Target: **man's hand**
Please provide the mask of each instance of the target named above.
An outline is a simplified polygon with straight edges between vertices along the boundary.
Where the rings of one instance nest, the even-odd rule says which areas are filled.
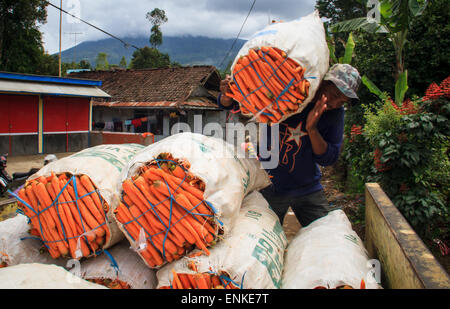
[[[230,75],[227,75],[225,79],[221,81],[220,86],[220,91],[222,95],[221,94],[220,102],[223,106],[228,107],[232,105],[233,103],[233,99],[225,95],[226,93],[231,92],[230,88],[230,84],[232,81],[232,79]]]
[[[310,133],[317,130],[317,124],[323,113],[327,108],[327,98],[324,94],[316,103],[313,109],[309,112],[306,123],[306,130]]]
[[[327,150],[328,145],[322,137],[317,128],[317,124],[320,118],[327,107],[327,97],[323,94],[320,99],[316,103],[313,109],[309,112],[306,123],[306,129],[310,138],[311,143],[314,154],[319,155],[323,155]]]

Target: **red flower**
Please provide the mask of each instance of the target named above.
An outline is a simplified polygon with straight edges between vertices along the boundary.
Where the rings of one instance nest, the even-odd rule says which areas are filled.
[[[403,183],[400,185],[399,192],[403,193],[409,190],[409,187],[405,184]]]
[[[376,148],[374,154],[374,165],[376,169],[380,172],[388,171],[392,168],[385,163],[382,163],[381,160],[382,153],[380,149],[378,148]]]
[[[428,88],[425,93],[425,98],[424,96],[423,101],[432,100],[437,99],[444,95],[444,92],[440,86],[433,82]]]
[[[450,97],[450,76],[449,76],[441,82],[440,87],[442,90],[444,95],[448,98]]]
[[[361,135],[362,133],[362,126],[360,125],[356,125],[354,124],[351,129],[350,141],[348,142],[353,142],[355,138],[357,135]]]
[[[400,114],[404,115],[415,114],[418,112],[418,108],[414,105],[412,101],[409,99],[404,100],[401,106],[400,107],[398,106],[390,99],[391,104]]]

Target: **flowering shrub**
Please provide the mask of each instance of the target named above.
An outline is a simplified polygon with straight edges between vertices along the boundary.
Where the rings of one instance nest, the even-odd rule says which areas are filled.
[[[433,225],[449,226],[448,213],[448,201],[450,182],[450,166],[448,154],[449,148],[450,124],[449,77],[439,85],[435,83],[428,88],[424,98],[407,99],[399,107],[388,96],[382,101],[370,106],[365,106],[364,126],[353,124],[347,137],[345,153],[347,162],[353,165],[352,169],[363,182],[378,182],[405,217],[423,237],[432,237]],[[448,234],[448,227],[444,234]]]

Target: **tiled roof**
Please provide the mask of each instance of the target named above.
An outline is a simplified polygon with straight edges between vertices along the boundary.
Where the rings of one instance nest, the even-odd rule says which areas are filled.
[[[173,102],[164,101],[160,102],[94,102],[93,104],[94,106],[109,107],[137,107],[160,108],[201,108],[214,109],[218,109],[218,105],[211,102],[205,101],[197,101],[177,102]]]
[[[86,79],[99,80],[103,82],[101,89],[108,93],[111,97],[109,105],[122,103],[131,104],[161,104],[161,102],[166,102],[162,105],[176,102],[183,105],[187,103],[194,104],[187,101],[192,91],[200,86],[205,86],[214,92],[219,90],[220,76],[218,72],[214,66],[193,66],[189,67],[152,69],[130,70],[98,71],[70,73],[69,77]],[[102,100],[96,100],[96,106]]]

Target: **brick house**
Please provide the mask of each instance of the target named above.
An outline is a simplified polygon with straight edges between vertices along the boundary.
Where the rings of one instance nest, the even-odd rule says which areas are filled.
[[[168,68],[131,70],[119,69],[108,71],[96,71],[71,73],[69,77],[97,80],[102,81],[101,89],[110,95],[110,98],[98,98],[93,100],[93,130],[100,130],[142,133],[151,131],[155,136],[155,142],[170,135],[172,126],[177,123],[187,123],[192,131],[198,132],[201,118],[201,128],[212,122],[218,123],[224,128],[228,116],[226,111],[219,109],[216,104],[221,78],[219,73],[214,66],[190,66],[192,67]],[[194,130],[194,118],[197,119],[196,126]]]

